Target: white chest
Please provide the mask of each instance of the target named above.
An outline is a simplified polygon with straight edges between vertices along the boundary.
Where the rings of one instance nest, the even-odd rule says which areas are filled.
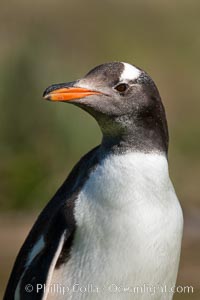
[[[75,282],[82,286],[91,284],[104,293],[109,293],[104,296],[100,293],[70,293],[71,299],[150,299],[148,292],[137,295],[129,290],[129,292],[123,292],[123,288],[141,286],[145,284],[154,286],[165,285],[173,286],[175,283],[179,259],[182,233],[182,213],[168,175],[168,165],[165,157],[157,154],[130,153],[125,155],[107,157],[94,171],[84,186],[77,200],[75,211],[75,217],[77,224],[77,230],[69,262],[54,274],[54,282],[62,279],[62,283],[72,286]],[[107,290],[113,284],[120,288],[120,292],[114,288],[114,294]],[[165,298],[162,294],[162,299],[171,299],[172,295],[167,294]],[[151,299],[160,299],[160,293]]]

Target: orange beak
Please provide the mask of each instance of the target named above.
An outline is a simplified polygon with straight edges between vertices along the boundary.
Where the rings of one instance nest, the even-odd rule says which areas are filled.
[[[88,96],[98,94],[102,94],[99,92],[90,90],[85,88],[75,87],[64,87],[51,90],[51,86],[50,88],[46,88],[48,89],[44,92],[43,98],[48,100],[55,101],[68,101],[83,98]]]

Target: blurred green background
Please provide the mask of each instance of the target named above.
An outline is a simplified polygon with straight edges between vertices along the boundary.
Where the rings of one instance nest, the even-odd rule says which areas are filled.
[[[168,1],[154,0],[150,1],[86,0],[53,1],[49,0],[37,1],[11,0],[1,1],[0,16],[0,169],[0,230],[1,236],[0,261],[0,295],[2,294],[18,250],[38,214],[64,180],[72,167],[84,153],[100,142],[101,134],[96,123],[89,115],[77,108],[63,103],[50,103],[41,99],[43,91],[49,84],[75,80],[82,76],[93,67],[104,62],[113,61],[126,61],[145,69],[155,81],[160,91],[166,109],[170,133],[170,147],[169,156],[171,176],[184,211],[185,225],[182,254],[178,280],[178,284],[194,286],[194,293],[175,295],[174,299],[200,299],[200,198],[200,186],[199,182],[200,164],[199,158],[200,146],[200,124],[199,120],[200,104],[199,98],[200,90],[199,76],[200,36],[200,2],[196,0],[188,1],[184,0]]]

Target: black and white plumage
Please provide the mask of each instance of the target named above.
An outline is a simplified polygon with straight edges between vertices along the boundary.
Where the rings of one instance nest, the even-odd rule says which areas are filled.
[[[45,300],[62,299],[127,299],[172,299],[172,292],[162,293],[158,286],[165,286],[169,289],[175,285],[180,255],[183,221],[181,209],[169,177],[167,156],[168,146],[168,135],[167,124],[164,109],[157,89],[154,83],[147,73],[129,64],[120,62],[114,62],[101,65],[93,69],[83,78],[74,82],[52,85],[44,93],[44,98],[48,100],[69,102],[81,107],[93,116],[97,121],[103,133],[102,143],[85,155],[76,165],[64,183],[40,215],[28,236],[18,255],[5,293],[4,300],[40,299]],[[122,288],[141,286],[145,285],[157,287],[155,294],[127,292],[115,292],[109,287],[113,284]],[[66,287],[65,293],[53,290],[46,288],[58,284]],[[82,292],[77,288],[92,285],[95,290]],[[28,283],[34,287],[32,292],[28,293],[25,288]],[[42,284],[46,289],[36,289],[37,284]]]

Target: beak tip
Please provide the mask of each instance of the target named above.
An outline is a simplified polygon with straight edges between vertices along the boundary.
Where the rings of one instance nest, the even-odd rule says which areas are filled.
[[[49,94],[45,94],[45,92],[42,97],[44,100],[51,100],[51,96]]]
[[[45,89],[45,91],[43,93],[42,98],[45,100],[51,100],[51,96],[49,90],[49,88]]]

